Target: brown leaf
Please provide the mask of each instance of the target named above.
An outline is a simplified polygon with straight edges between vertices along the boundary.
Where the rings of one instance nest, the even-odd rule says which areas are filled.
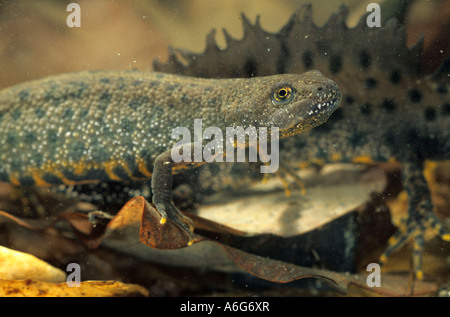
[[[58,215],[58,219],[59,218],[66,221],[71,225],[75,232],[88,236],[92,234],[93,228],[93,226],[91,222],[89,222],[88,215],[80,213],[74,212],[70,213],[62,213]]]
[[[160,224],[161,217],[154,207],[149,204],[142,195],[129,200],[115,217],[109,223],[105,233],[105,237],[114,234],[121,234],[125,236],[133,236],[133,233],[128,234],[127,229],[131,230],[135,229],[138,224],[140,228],[140,237],[141,242],[153,248],[160,249],[176,249],[186,247],[189,240],[187,236],[176,226],[169,220],[164,225]]]
[[[347,283],[339,277],[341,277],[339,273],[329,271],[310,268],[302,267],[293,264],[258,256],[231,247],[224,245],[220,245],[237,264],[243,269],[251,274],[263,279],[278,283],[285,283],[304,278],[311,277],[319,278],[336,290],[341,293],[346,293],[347,289]]]
[[[160,224],[161,217],[154,207],[149,204],[142,196],[136,198],[138,198],[136,206],[133,200],[133,206],[128,208],[137,208],[142,209],[142,222],[140,232],[140,241],[145,244],[153,248],[160,249],[177,249],[187,247],[189,240],[188,236],[178,227],[171,222],[170,219],[163,225]],[[127,205],[130,204],[131,200]]]
[[[160,216],[154,208],[142,197],[137,197],[128,202],[110,223],[105,241],[108,245],[123,248],[124,242],[129,252],[134,252],[147,259],[163,263],[168,263],[191,267],[204,268],[228,272],[247,272],[259,278],[277,283],[286,283],[305,278],[318,278],[340,293],[346,294],[350,283],[378,294],[393,296],[401,296],[433,294],[437,289],[437,284],[430,282],[416,282],[414,289],[408,288],[409,278],[403,276],[383,274],[382,288],[369,288],[366,282],[367,274],[347,274],[312,268],[302,267],[297,265],[255,255],[226,245],[220,242],[197,235],[195,246],[184,248],[187,239],[182,232],[173,226],[159,225]],[[230,233],[234,230],[220,225],[214,225],[212,221],[205,221],[201,217],[192,216],[197,226],[200,222],[202,227],[218,228]],[[179,248],[176,250],[167,251],[162,248]],[[151,247],[146,250],[143,244]],[[123,244],[116,245],[116,240]]]
[[[146,201],[145,197],[139,196],[130,200],[108,224],[105,236],[115,233],[122,232],[127,228],[135,228],[138,224],[140,227],[140,233],[139,238],[142,243],[156,249],[178,249],[186,247],[189,240],[186,234],[170,221],[163,225],[160,224],[160,215],[152,205]],[[246,234],[240,231],[232,229],[212,221],[193,215],[188,215],[194,221],[195,227],[199,229],[212,231],[223,234]],[[203,239],[199,235],[194,242],[195,243]]]
[[[397,274],[396,275],[386,274],[381,274],[381,287],[368,287],[367,278],[368,273],[353,274],[339,273],[326,270],[303,267],[280,261],[254,255],[225,245],[220,245],[236,263],[243,269],[249,273],[263,279],[278,283],[286,283],[305,278],[317,278],[323,281],[337,291],[343,294],[347,293],[349,285],[352,284],[384,296],[414,296],[433,295],[439,289],[436,283],[428,281],[415,281],[412,287],[409,275],[404,276]]]
[[[89,248],[97,248],[101,241],[101,238],[105,232],[108,223],[111,216],[100,211],[95,211],[88,214],[73,212],[68,212],[62,213],[58,215],[58,219],[66,221],[70,224],[74,233],[77,237],[83,244]],[[95,223],[91,218],[94,218],[93,214],[95,214],[96,219]]]
[[[0,210],[0,223],[3,222],[13,222],[23,227],[33,230],[41,230],[49,227],[54,224],[55,220],[50,218],[45,220],[41,219],[38,220],[34,219],[25,219],[19,218],[5,211]]]
[[[411,285],[410,275],[388,274],[381,274],[381,287],[372,287],[368,286],[367,279],[368,273],[353,274],[339,273],[326,270],[303,267],[280,261],[254,255],[222,244],[221,246],[235,262],[243,269],[249,273],[263,279],[278,283],[286,283],[305,278],[317,278],[323,281],[337,291],[343,294],[347,293],[349,285],[352,284],[384,296],[415,296],[432,295],[436,293],[438,289],[438,285],[430,281],[416,281]]]

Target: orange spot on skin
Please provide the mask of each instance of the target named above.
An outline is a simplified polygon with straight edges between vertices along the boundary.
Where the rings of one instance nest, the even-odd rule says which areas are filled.
[[[391,158],[388,159],[388,162],[391,163],[399,163],[396,159],[391,157]]]
[[[10,181],[13,185],[20,186],[20,181],[19,183],[18,176],[15,174],[11,174],[10,177]]]
[[[76,175],[81,175],[86,172],[87,168],[88,169],[86,164],[84,163],[77,163],[79,164],[74,164],[74,168],[73,173]]]
[[[429,184],[431,185],[435,185],[437,186],[434,175],[435,175],[435,171],[438,166],[438,163],[434,161],[432,161],[426,160],[424,166],[424,171],[423,169],[424,176]]]
[[[92,183],[96,181],[86,181],[84,182],[80,181],[76,181],[70,180],[65,177],[62,172],[58,171],[55,169],[50,171],[52,172],[51,173],[55,175],[57,177],[66,185],[76,185],[82,183]]]
[[[123,180],[123,179],[116,175],[113,171],[114,168],[118,167],[122,167],[130,179],[135,180],[142,180],[143,178],[133,176],[131,171],[126,164],[122,161],[111,161],[103,164],[105,172],[107,173],[108,177],[112,180],[116,180],[120,181]]]
[[[340,161],[342,158],[342,154],[340,153],[333,153],[331,156],[331,160],[334,161]]]
[[[104,168],[105,171],[110,179],[118,181],[123,180],[115,174],[114,175],[113,169],[118,166],[118,163],[113,161],[111,161],[103,164]]]
[[[175,173],[180,170],[190,169],[201,166],[202,165],[206,163],[207,162],[191,162],[187,164],[183,162],[179,162],[181,163],[174,163],[172,167],[172,171]]]
[[[352,161],[354,163],[361,163],[370,164],[374,164],[374,162],[370,157],[366,156],[359,156],[355,157]]]
[[[325,164],[325,161],[322,159],[315,158],[311,160],[312,163],[320,166]]]
[[[34,181],[36,186],[50,186],[52,185],[42,179],[41,177],[41,173],[37,170],[36,170],[32,172],[31,171],[31,175]]]
[[[138,168],[139,172],[140,172],[144,175],[150,178],[152,175],[152,173],[148,170],[144,161],[140,160],[137,165],[138,165]]]
[[[127,167],[129,166],[123,166],[123,167],[127,173],[130,178],[130,179],[135,180],[141,180],[146,178],[138,177],[137,177],[133,175],[131,170]]]
[[[299,164],[298,162],[298,167],[301,169],[305,169],[309,167],[311,164],[308,162],[300,162]]]

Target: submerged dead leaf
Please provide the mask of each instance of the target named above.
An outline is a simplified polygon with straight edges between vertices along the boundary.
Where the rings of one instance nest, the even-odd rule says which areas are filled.
[[[51,282],[56,283],[66,281],[66,273],[29,254],[13,250],[0,246],[0,279],[15,280],[32,279],[45,282]]]
[[[11,222],[15,223],[25,228],[27,228],[33,230],[41,230],[50,226],[54,224],[55,220],[53,219],[47,219],[43,220],[41,219],[37,220],[33,219],[22,219],[2,210],[0,210],[0,223]]]
[[[169,220],[168,222],[163,225],[160,222],[161,216],[151,204],[142,196],[138,196],[128,201],[115,217],[111,220],[106,229],[105,234],[105,238],[113,234],[117,235],[119,233],[124,236],[132,236],[127,233],[127,228],[140,227],[140,233],[139,240],[146,245],[156,249],[178,249],[187,247],[189,239],[180,229]],[[232,229],[212,221],[193,215],[188,215],[194,222],[196,229],[211,230],[218,234],[239,234],[244,235],[244,232]],[[204,238],[197,236],[194,243],[201,241]]]
[[[143,243],[157,249],[177,249],[186,247],[189,240],[187,236],[176,226],[169,220],[165,225],[160,224],[160,215],[141,195],[128,201],[115,217],[109,223],[105,232],[105,238],[111,235],[120,235],[124,238],[134,236],[135,231],[131,233],[128,231],[140,227],[140,238]]]
[[[181,265],[187,267],[206,268],[229,272],[247,272],[259,278],[276,283],[286,283],[306,278],[318,278],[326,283],[335,290],[343,294],[347,293],[350,284],[367,289],[378,294],[393,296],[400,296],[432,294],[438,288],[435,283],[420,281],[416,282],[414,290],[409,287],[409,277],[383,275],[383,283],[381,288],[369,288],[366,281],[367,275],[363,274],[347,274],[312,268],[305,267],[249,253],[224,244],[220,242],[197,236],[195,245],[188,248],[184,248],[185,235],[180,231],[163,232],[166,227],[159,224],[159,215],[152,205],[145,201],[144,197],[137,197],[129,202],[110,223],[108,234],[105,238],[104,242],[109,245],[119,238],[123,242],[127,243],[129,251],[139,252],[141,256],[146,255],[147,259],[173,265]],[[138,247],[134,244],[138,243],[138,229],[140,241],[144,244],[153,248]],[[195,221],[199,221],[199,217],[194,217]],[[149,230],[156,230],[156,232],[149,232]],[[167,250],[162,249],[168,246]]]
[[[352,284],[384,296],[415,296],[435,294],[439,287],[436,283],[425,281],[415,281],[412,288],[409,276],[382,274],[381,287],[370,287],[367,281],[368,274],[353,274],[339,273],[321,269],[309,268],[254,255],[222,244],[221,246],[233,260],[236,264],[249,273],[263,279],[278,283],[286,283],[301,279],[313,277],[321,280],[338,292],[346,295],[349,285]]]
[[[130,284],[114,281],[87,281],[81,282],[79,287],[70,287],[65,283],[50,283],[28,279],[28,280],[13,281],[0,279],[0,296],[19,297],[96,297],[141,296],[148,296],[149,292],[144,288],[138,285]]]
[[[141,196],[137,199],[132,201],[134,205],[135,200],[138,204],[135,207],[142,209],[142,222],[140,232],[140,241],[149,246],[158,249],[177,249],[187,247],[189,240],[188,236],[178,227],[171,222],[170,219],[163,225],[160,224],[161,215]]]

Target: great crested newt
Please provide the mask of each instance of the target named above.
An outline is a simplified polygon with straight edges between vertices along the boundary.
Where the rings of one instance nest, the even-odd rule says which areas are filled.
[[[87,71],[58,75],[21,84],[0,91],[0,180],[19,186],[48,186],[62,184],[70,185],[84,183],[151,179],[154,204],[161,215],[161,224],[169,220],[181,228],[189,237],[191,244],[194,238],[192,221],[181,213],[172,202],[172,172],[187,166],[196,165],[189,162],[175,162],[171,156],[171,149],[178,140],[172,138],[173,128],[184,127],[193,130],[194,119],[201,119],[204,127],[217,127],[224,131],[228,127],[278,127],[280,137],[289,136],[302,132],[325,122],[337,107],[341,99],[341,94],[336,84],[317,71],[310,71],[303,74],[289,74],[247,79],[205,79],[145,71]]]

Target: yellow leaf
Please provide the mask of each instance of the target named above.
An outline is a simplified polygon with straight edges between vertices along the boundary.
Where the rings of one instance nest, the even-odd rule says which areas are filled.
[[[15,280],[31,279],[40,281],[57,283],[66,281],[66,274],[61,270],[52,266],[44,261],[41,260],[32,255],[25,253],[13,250],[0,246],[0,279]]]
[[[100,297],[125,296],[148,296],[149,294],[147,290],[139,285],[127,284],[115,281],[85,281],[80,283],[80,287],[70,287],[65,283],[50,283],[32,280],[22,280],[18,281],[0,280],[0,296],[3,297],[8,296],[13,297]]]

